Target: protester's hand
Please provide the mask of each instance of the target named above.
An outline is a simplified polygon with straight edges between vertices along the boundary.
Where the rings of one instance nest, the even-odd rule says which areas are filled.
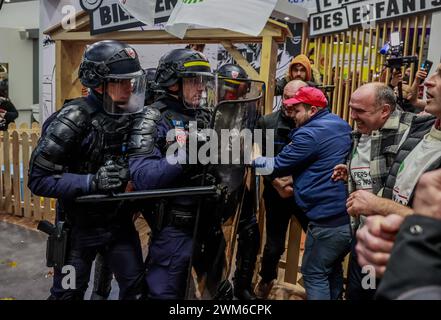
[[[422,83],[426,78],[428,74],[427,73],[425,70],[421,69],[419,70],[418,70],[415,76],[415,81],[418,81],[418,84]]]
[[[279,194],[281,198],[290,198],[294,196],[294,191],[292,186],[286,186],[285,188],[281,189],[277,189],[278,193]]]
[[[394,243],[396,235],[404,219],[402,216],[392,214],[385,217],[383,216],[371,216],[367,218],[363,227],[357,231],[357,241],[356,250],[358,258],[358,262],[361,267],[368,265],[373,266],[376,273],[376,277],[380,277],[384,274]]]
[[[272,181],[272,185],[275,187],[284,188],[288,186],[292,186],[293,182],[292,176],[285,176],[287,177],[282,177],[276,178]]]
[[[334,181],[342,180],[346,182],[348,181],[348,170],[347,165],[344,164],[340,164],[336,166],[335,165],[334,169],[331,179]]]
[[[289,198],[293,196],[294,195],[294,191],[292,186],[293,182],[291,175],[286,177],[284,177],[273,179],[272,184],[276,190],[279,194],[281,198]]]
[[[352,216],[357,216],[361,214],[364,215],[373,215],[377,214],[375,206],[377,201],[378,201],[378,197],[371,193],[367,191],[363,190],[359,190],[350,194],[347,200],[346,206],[348,213]]]
[[[403,84],[402,89],[403,97],[411,103],[415,102],[417,98],[417,92],[411,86]],[[399,95],[398,88],[397,86],[394,90],[394,91],[397,97]]]
[[[417,185],[415,193],[415,198],[413,204],[413,208],[416,214],[422,215],[437,219],[441,219],[441,169],[439,169],[434,171],[428,172],[422,175]]]
[[[403,80],[402,74],[400,69],[398,70],[394,70],[392,74],[390,84],[394,87],[396,87],[397,86],[399,82]]]

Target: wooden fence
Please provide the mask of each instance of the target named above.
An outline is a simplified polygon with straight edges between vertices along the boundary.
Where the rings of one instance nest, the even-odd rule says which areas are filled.
[[[0,213],[8,213],[15,216],[31,218],[37,220],[46,219],[53,220],[55,210],[54,199],[39,197],[31,194],[27,186],[28,180],[29,159],[32,151],[36,145],[40,135],[40,127],[35,122],[30,129],[27,125],[20,126],[17,130],[14,124],[10,124],[8,132],[0,132],[0,162],[1,166],[0,183]]]

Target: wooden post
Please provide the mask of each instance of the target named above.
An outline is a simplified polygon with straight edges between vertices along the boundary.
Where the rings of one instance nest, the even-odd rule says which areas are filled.
[[[18,132],[14,131],[12,134],[12,150],[13,172],[13,183],[14,205],[14,215],[18,216],[22,216],[21,211],[21,205],[20,182],[20,167],[19,150],[20,148]]]
[[[33,211],[33,216],[35,220],[40,220],[42,219],[41,212],[40,197],[35,195],[32,195]],[[31,140],[32,150],[34,150],[36,146],[38,141],[38,137],[37,134],[33,133],[32,135],[31,133]]]
[[[56,86],[56,110],[59,110],[62,106],[65,99],[80,97],[81,95],[81,86],[78,79],[73,79],[72,74],[72,70],[76,70],[80,64],[85,45],[84,43],[72,43],[62,40],[56,40],[56,68],[55,72]]]
[[[9,133],[10,132],[6,131],[3,136],[3,148],[4,170],[4,192],[5,196],[4,205],[4,209],[7,213],[11,213],[12,205],[11,200],[12,202],[12,194],[11,177],[10,148],[10,144]]]
[[[273,105],[275,86],[276,69],[277,59],[277,44],[274,39],[270,36],[263,36],[262,47],[261,61],[260,74],[260,79],[265,82],[266,86],[265,109],[265,114],[270,114],[273,110]]]
[[[417,43],[419,28],[419,23],[418,16],[416,16],[414,20],[414,28],[413,32],[414,32],[413,36],[412,47],[411,55],[417,54],[416,53]],[[415,63],[412,63],[411,66],[411,71],[409,79],[409,84],[412,84],[414,79]]]
[[[300,224],[296,218],[293,215],[290,221],[288,240],[288,246],[287,251],[285,272],[284,281],[295,285],[297,282],[297,278],[299,262],[300,250],[301,239],[302,233],[302,229]]]
[[[31,215],[31,206],[30,208],[31,193],[28,187],[28,175],[30,155],[30,145],[29,136],[25,131],[22,135],[22,144],[23,166],[23,200],[24,216],[30,219]]]

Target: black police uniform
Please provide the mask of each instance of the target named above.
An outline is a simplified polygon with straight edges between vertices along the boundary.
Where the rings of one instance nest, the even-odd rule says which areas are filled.
[[[180,87],[179,93],[173,94],[169,92],[159,97],[156,102],[151,105],[158,112],[153,112],[145,117],[134,122],[130,142],[130,159],[129,163],[132,180],[136,190],[144,190],[166,188],[177,188],[195,185],[201,182],[191,179],[203,172],[202,166],[171,164],[166,157],[167,145],[175,141],[167,141],[167,133],[173,129],[184,134],[188,129],[189,121],[196,121],[204,127],[209,123],[209,117],[201,118],[204,113],[201,108],[192,109],[185,106],[182,99],[182,78],[190,73],[196,74],[200,73],[207,74],[211,72],[208,62],[204,56],[198,52],[188,49],[177,49],[168,53],[160,60],[155,79],[156,85],[165,91],[172,85],[178,83]],[[188,272],[193,250],[193,233],[198,205],[198,199],[194,197],[176,197],[158,202],[154,213],[145,215],[153,231],[149,249],[146,278],[149,298],[154,299],[181,299],[185,297]]]
[[[241,300],[252,300],[256,299],[252,287],[252,279],[254,274],[255,266],[260,245],[260,234],[254,209],[253,202],[253,194],[246,188],[243,200],[242,209],[240,213],[240,217],[237,231],[238,235],[238,247],[236,257],[236,268],[233,280],[234,284],[234,293],[235,297]],[[221,78],[225,78],[224,86],[228,86],[230,80],[230,84],[234,92],[234,79],[248,79],[248,76],[244,69],[237,65],[233,64],[225,64],[218,69],[217,73]],[[229,100],[239,99],[241,97],[228,96],[228,88],[220,88],[219,97],[220,101],[223,97]],[[234,107],[239,110],[238,106],[232,106]]]
[[[71,101],[44,123],[42,136],[30,160],[29,187],[34,194],[47,197],[57,198],[57,222],[64,221],[68,233],[65,258],[55,267],[50,299],[83,299],[88,285],[92,263],[99,252],[114,274],[120,288],[119,299],[133,299],[137,296],[136,286],[143,273],[142,253],[138,234],[133,223],[133,209],[123,203],[108,205],[102,204],[83,205],[75,202],[76,197],[89,194],[124,190],[128,175],[128,168],[125,158],[131,119],[131,115],[110,115],[103,109],[105,97],[94,89],[106,85],[108,74],[117,74],[121,76],[139,71],[143,74],[134,50],[125,44],[115,41],[101,41],[87,48],[79,72],[79,78],[84,85],[92,89],[89,96]],[[64,272],[62,265],[74,267],[75,284],[67,285]]]

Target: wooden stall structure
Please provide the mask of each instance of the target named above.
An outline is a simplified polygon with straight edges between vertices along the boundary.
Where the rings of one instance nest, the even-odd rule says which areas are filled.
[[[266,85],[265,108],[265,113],[272,113],[273,105],[277,59],[278,44],[285,42],[287,37],[293,36],[285,24],[270,19],[260,34],[256,37],[223,29],[198,29],[188,30],[185,38],[181,40],[162,30],[128,31],[120,31],[91,36],[89,30],[90,22],[87,13],[81,12],[76,17],[76,28],[67,31],[59,24],[44,32],[55,41],[56,51],[56,108],[60,109],[65,99],[81,96],[81,87],[78,77],[78,69],[85,46],[94,42],[107,39],[119,40],[131,44],[207,44],[214,43],[221,44],[229,52],[236,62],[244,68],[252,79],[264,81]],[[281,267],[291,270],[285,274],[285,281],[296,284],[299,259],[301,227],[294,219],[291,224],[287,260],[281,262]],[[235,43],[262,43],[260,72],[256,71],[247,61],[235,47]],[[260,208],[259,220],[262,232],[264,224],[264,207],[262,202]]]
[[[256,37],[223,29],[196,29],[188,30],[185,38],[181,40],[162,30],[126,31],[119,31],[91,36],[89,30],[90,23],[88,14],[82,11],[76,17],[76,28],[67,30],[59,24],[45,31],[55,42],[56,48],[56,107],[60,109],[64,100],[81,95],[81,86],[78,79],[78,68],[86,45],[102,40],[108,39],[119,40],[131,44],[206,44],[215,43],[222,44],[240,66],[244,68],[252,79],[264,81],[267,87],[266,96],[266,112],[271,112],[273,103],[277,55],[277,44],[285,42],[286,38],[293,35],[285,24],[269,19],[260,35]],[[234,46],[235,43],[262,43],[262,48],[260,74],[253,68]]]

